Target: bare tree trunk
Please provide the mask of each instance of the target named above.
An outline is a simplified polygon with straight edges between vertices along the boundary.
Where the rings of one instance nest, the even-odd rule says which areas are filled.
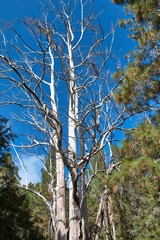
[[[63,160],[58,149],[58,137],[57,132],[53,138],[53,144],[55,145],[56,151],[56,201],[57,203],[56,208],[57,212],[56,225],[56,239],[59,240],[65,240],[66,238],[66,218],[65,199],[65,170]],[[51,69],[51,81],[50,86],[51,100],[52,100],[51,104],[53,113],[57,116],[57,108],[55,98],[55,91],[54,72],[54,59],[53,52],[51,46],[49,48],[49,53],[51,61],[50,67]],[[55,121],[55,125],[57,125],[56,123]]]
[[[56,195],[57,193],[57,224],[56,239],[59,240],[66,240],[66,233],[67,235],[66,226],[66,218],[65,201],[65,177],[64,164],[62,159],[59,153],[56,153],[56,164],[57,182],[57,190]]]
[[[116,240],[116,236],[115,225],[113,219],[113,213],[112,200],[110,194],[108,197],[108,208],[109,220],[111,228],[111,230],[112,240]]]
[[[76,96],[73,92],[73,89],[75,85],[74,78],[74,74],[71,70],[70,90],[71,91],[69,107],[69,112],[68,131],[69,135],[68,139],[69,147],[69,160],[72,166],[72,172],[70,173],[69,190],[69,239],[71,240],[75,240],[79,239],[80,233],[80,223],[79,225],[80,217],[79,197],[78,186],[78,178],[77,180],[78,171],[76,165],[77,150],[76,135],[76,110],[77,106],[76,105],[76,100],[77,102]]]
[[[72,240],[76,240],[81,238],[79,238],[80,234],[80,214],[79,199],[78,184],[78,180],[77,178],[78,172],[76,167],[74,167],[72,173],[70,173],[69,188],[69,239]],[[69,159],[73,167],[74,164],[75,166],[76,148],[76,137],[75,133],[76,129],[73,112],[71,109],[70,113],[69,124]],[[71,108],[71,104],[70,102],[70,106]]]
[[[69,158],[72,168],[72,174],[70,171],[69,193],[69,239],[72,240],[76,240],[80,239],[81,234],[80,223],[80,208],[78,182],[78,169],[76,165],[77,163],[77,152],[76,131],[76,125],[78,118],[78,93],[75,92],[76,86],[75,74],[75,70],[73,58],[73,49],[72,45],[73,39],[73,34],[70,20],[68,17],[67,24],[68,25],[67,32],[67,43],[69,59],[69,65],[70,69],[69,74],[70,81],[69,85],[70,89],[69,104],[69,109],[68,128],[68,132]]]
[[[112,240],[116,240],[116,234],[115,225],[113,219],[113,211],[112,202],[111,195],[109,195],[108,198],[108,207],[109,221],[111,229],[111,232]],[[113,162],[114,158],[112,148],[112,140],[113,136],[111,132],[111,141],[107,144],[109,144],[110,155],[111,159],[111,164],[112,168],[114,163]]]
[[[82,184],[83,189],[82,187],[81,200],[81,205],[80,209],[81,213],[81,223],[82,235],[82,239],[85,240],[89,239],[90,235],[89,230],[88,218],[87,207],[87,201],[85,181],[85,173],[84,171],[81,177],[82,181],[83,186]]]
[[[104,191],[103,204],[103,223],[104,231],[106,235],[106,240],[109,240],[109,230],[108,221],[107,206],[107,196],[105,192]]]
[[[95,225],[96,223],[96,231],[95,240],[98,240],[99,239],[99,235],[101,227],[102,218],[103,206],[103,197],[101,194],[101,200],[98,211],[96,221]]]
[[[80,180],[80,204],[81,220],[82,238],[84,240],[90,239],[89,238],[90,234],[89,233],[88,216],[87,209],[87,204],[86,187],[86,181],[85,168],[84,170],[82,165],[82,174]],[[80,158],[83,158],[84,156],[84,136],[82,126],[79,126],[79,140],[80,154]]]
[[[52,239],[53,234],[53,230],[56,234],[56,189],[54,187],[55,176],[53,174],[53,160],[51,155],[50,154],[49,168],[51,180],[48,186],[49,193],[50,191],[52,195],[51,211],[50,212],[51,218],[49,220],[49,225],[48,230],[50,239]]]
[[[109,240],[109,233],[108,218],[107,209],[108,211],[107,206],[107,190],[106,190],[102,193],[101,197],[101,201],[99,207],[98,214],[97,212],[96,227],[97,227],[96,231],[95,240],[98,240],[102,222],[103,220],[103,225],[106,236],[106,240]]]
[[[75,189],[75,187],[71,179],[69,186],[69,240],[74,240],[81,239],[80,237],[81,233],[80,224],[80,216],[79,199],[78,194]]]

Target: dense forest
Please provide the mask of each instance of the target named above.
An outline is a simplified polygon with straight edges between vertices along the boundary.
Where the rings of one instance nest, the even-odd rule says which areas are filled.
[[[93,14],[94,1],[85,1],[81,0],[71,1],[67,0],[61,1],[45,0],[40,2],[43,14],[39,20],[33,17],[8,23],[3,23],[1,28],[0,77],[2,87],[0,105],[7,108],[10,104],[18,106],[21,110],[16,119],[31,127],[28,134],[24,133],[24,142],[21,146],[14,143],[23,133],[15,134],[9,121],[0,114],[0,240],[79,240],[99,239],[112,240],[141,240],[160,239],[160,110],[159,106],[160,78],[160,0],[113,0],[113,3],[124,8],[126,18],[118,20],[118,26],[112,26],[110,32],[106,33],[102,28],[99,18],[99,13]],[[21,185],[21,180],[18,173],[19,170],[14,160],[14,153],[21,159],[21,151],[25,151],[30,154],[43,155],[45,159],[38,159],[44,163],[40,173],[41,177],[40,182]],[[122,67],[118,63],[113,74],[108,74],[108,68],[112,54],[115,33],[117,28],[129,30],[129,37],[136,43],[136,48],[125,56],[127,64]],[[26,171],[22,160],[20,163],[26,175]],[[24,31],[31,37],[25,37]],[[22,32],[18,25],[23,25]],[[15,151],[19,146],[20,152]]]

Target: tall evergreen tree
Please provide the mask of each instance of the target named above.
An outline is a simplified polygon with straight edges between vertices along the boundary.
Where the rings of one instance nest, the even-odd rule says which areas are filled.
[[[45,239],[42,233],[39,229],[37,224],[36,224],[34,219],[33,219],[31,210],[28,206],[29,204],[29,200],[26,195],[15,185],[19,183],[18,170],[13,162],[11,154],[9,152],[9,139],[13,137],[11,133],[9,128],[6,128],[7,120],[0,116],[0,227],[0,239],[3,240],[43,240]]]
[[[159,203],[160,199],[160,186],[159,188],[160,172],[159,162],[160,154],[160,146],[159,135],[160,137],[159,113],[154,117],[154,121],[152,124],[146,120],[138,126],[136,130],[128,134],[121,147],[115,151],[115,158],[119,161],[121,161],[121,168],[108,178],[108,183],[111,188],[111,193],[114,200],[114,213],[117,220],[117,231],[119,238],[126,239],[135,239],[139,240],[144,239],[160,239],[160,207]],[[158,121],[155,121],[156,117]]]
[[[159,103],[160,81],[160,27],[160,4],[159,0],[127,0],[129,1],[121,0],[113,0],[117,4],[124,4],[127,17],[126,19],[120,20],[120,26],[129,27],[130,35],[129,35],[133,40],[137,42],[137,46],[135,50],[131,51],[129,55],[125,57],[128,59],[128,66],[124,69],[118,69],[117,73],[114,75],[115,79],[124,74],[125,76],[125,80],[116,95],[118,102],[126,105],[130,109],[132,109],[146,107]]]

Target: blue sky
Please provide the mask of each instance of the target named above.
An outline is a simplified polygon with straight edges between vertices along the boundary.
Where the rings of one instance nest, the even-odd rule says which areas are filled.
[[[44,159],[44,156],[40,156],[40,158],[36,157],[37,156],[26,154],[21,154],[20,156],[23,161],[23,163],[25,167],[27,174],[28,179],[28,183],[31,182],[33,183],[40,182],[41,178],[41,170],[43,167],[43,165],[39,158]],[[26,185],[26,181],[25,174],[21,165],[16,156],[15,158],[15,162],[18,166],[19,170],[19,175],[21,179],[21,184],[22,184]]]
[[[0,16],[1,20],[8,21],[13,21],[16,19],[22,19],[28,16],[32,15],[36,17],[40,17],[42,13],[40,4],[35,0],[6,0],[1,2],[0,12]],[[116,24],[119,19],[125,17],[124,11],[122,6],[117,6],[110,1],[112,0],[95,0],[94,9],[95,12],[101,12],[103,9],[103,12],[99,18],[100,18],[102,24],[102,28],[106,29],[106,32],[110,30],[111,24]],[[117,27],[115,34],[115,38],[112,52],[116,59],[118,56],[122,66],[126,63],[123,57],[127,53],[134,48],[135,44],[132,40],[128,38],[128,31],[124,29]],[[23,160],[27,170],[28,174],[29,181],[36,182],[40,180],[40,170],[42,166],[41,162],[34,156],[27,155],[22,153],[21,157]],[[26,126],[22,123],[18,123],[13,119],[12,114],[16,113],[18,114],[21,109],[16,107],[10,106],[4,108],[0,108],[0,114],[10,119],[12,126],[13,131],[17,132],[30,131],[30,128]],[[22,179],[22,183],[25,183],[24,174],[19,164],[20,169],[19,173]],[[112,59],[110,62],[110,68],[112,72],[115,70],[115,64],[112,64]],[[17,139],[17,143],[21,142],[21,138]]]
[[[6,0],[1,2],[0,15],[0,19],[3,20],[8,21],[12,21],[16,19],[22,19],[28,16],[32,15],[38,18],[42,13],[42,8],[38,2],[38,0]],[[116,5],[110,0],[95,0],[94,3],[94,8],[93,8],[96,13],[101,12],[103,9],[103,12],[100,17],[101,22],[104,29],[109,31],[110,29],[111,23],[116,24],[117,20],[122,18],[125,17],[125,14],[122,6],[118,5]],[[114,50],[117,56],[118,56],[120,51],[120,56],[123,56],[131,50],[135,44],[132,40],[127,37],[128,33],[128,31],[121,28],[117,28],[116,31],[116,35],[114,45]],[[121,61],[123,61],[123,58],[121,58]]]

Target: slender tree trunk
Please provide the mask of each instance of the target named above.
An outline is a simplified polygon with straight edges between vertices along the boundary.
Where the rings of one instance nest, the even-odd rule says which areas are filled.
[[[69,189],[69,240],[76,240],[81,239],[80,216],[80,208],[78,182],[77,176],[78,174],[78,170],[76,165],[77,161],[77,152],[76,131],[76,124],[78,116],[78,93],[76,93],[75,67],[74,66],[73,55],[72,40],[72,32],[70,20],[68,17],[68,24],[67,35],[68,45],[69,65],[70,69],[69,73],[70,81],[69,112],[68,125],[68,130],[69,156],[69,160],[72,167],[72,177],[70,174]]]
[[[80,239],[80,213],[79,198],[78,183],[78,179],[76,179],[78,174],[78,171],[76,167],[73,168],[72,177],[70,173],[69,180],[70,178],[69,183],[69,240],[76,240]],[[75,134],[76,128],[74,118],[75,114],[74,116],[72,109],[71,111],[71,106],[70,104],[70,109],[69,128],[69,159],[72,165],[74,165],[76,160],[75,158],[76,154],[76,132]]]
[[[58,137],[57,132],[53,137],[53,144],[55,145],[56,151],[56,200],[57,204],[56,207],[57,213],[56,224],[56,240],[65,240],[67,231],[66,230],[66,218],[65,199],[65,169],[64,165],[63,160],[58,150]],[[54,59],[53,52],[51,46],[49,48],[49,53],[51,61],[50,68],[51,66],[51,80],[50,85],[51,101],[52,99],[51,104],[53,113],[57,116],[58,115],[57,104],[56,106],[55,95],[55,91],[54,72]],[[56,121],[55,124],[56,125],[57,125]]]
[[[111,232],[112,240],[116,240],[116,235],[115,224],[113,218],[113,214],[112,199],[110,194],[108,197],[108,209],[109,221],[111,229]],[[109,144],[109,146],[111,161],[111,166],[113,166],[114,154],[113,156],[112,145],[112,140],[113,136],[112,131],[111,133],[111,141],[107,143]],[[107,188],[106,191],[107,193]]]
[[[69,239],[72,240],[78,240],[80,236],[80,213],[79,200],[78,183],[78,179],[76,179],[78,174],[77,168],[75,167],[73,168],[72,177],[70,174],[69,189]],[[69,126],[69,159],[72,165],[74,165],[76,160],[75,158],[76,156],[76,135],[75,130],[76,132],[76,127],[74,119],[75,115],[73,114],[72,107],[72,100],[70,101],[70,105]]]
[[[74,240],[81,239],[80,219],[80,215],[79,200],[78,193],[75,192],[75,187],[71,179],[69,189],[69,240]]]
[[[96,223],[96,231],[95,240],[98,240],[99,239],[99,235],[101,227],[102,218],[103,206],[103,197],[101,194],[101,199],[98,211],[96,221],[95,225]]]
[[[66,228],[66,219],[65,202],[65,177],[64,164],[62,159],[59,153],[56,153],[56,159],[57,183],[57,189],[56,193],[57,197],[57,226],[56,239],[59,240],[66,240],[67,236],[66,238],[67,233]]]
[[[82,238],[84,240],[90,239],[89,238],[90,234],[89,233],[88,216],[87,205],[86,186],[86,178],[85,171],[82,166],[82,174],[80,180],[80,206],[81,220]],[[82,126],[79,126],[79,138],[80,154],[80,158],[83,158],[84,156],[84,139]]]
[[[88,216],[87,201],[86,192],[85,188],[86,190],[85,179],[85,172],[83,172],[83,176],[82,174],[81,178],[83,182],[82,183],[82,187],[81,202],[80,213],[81,211],[81,225],[82,235],[82,239],[85,240],[89,239],[90,235],[89,231]]]
[[[108,221],[107,206],[107,197],[106,192],[104,192],[103,203],[103,223],[104,231],[106,235],[106,240],[109,240],[109,230]]]
[[[49,185],[49,190],[52,194],[52,199],[51,214],[51,218],[49,222],[50,222],[49,225],[49,235],[50,239],[52,239],[53,233],[54,231],[56,234],[56,191],[54,187],[54,184],[55,176],[53,176],[53,162],[52,162],[53,160],[51,154],[50,157],[50,167],[51,181]]]
[[[111,232],[112,240],[116,240],[116,236],[115,225],[113,219],[113,213],[112,200],[110,194],[108,197],[108,208],[109,220],[111,228]]]

